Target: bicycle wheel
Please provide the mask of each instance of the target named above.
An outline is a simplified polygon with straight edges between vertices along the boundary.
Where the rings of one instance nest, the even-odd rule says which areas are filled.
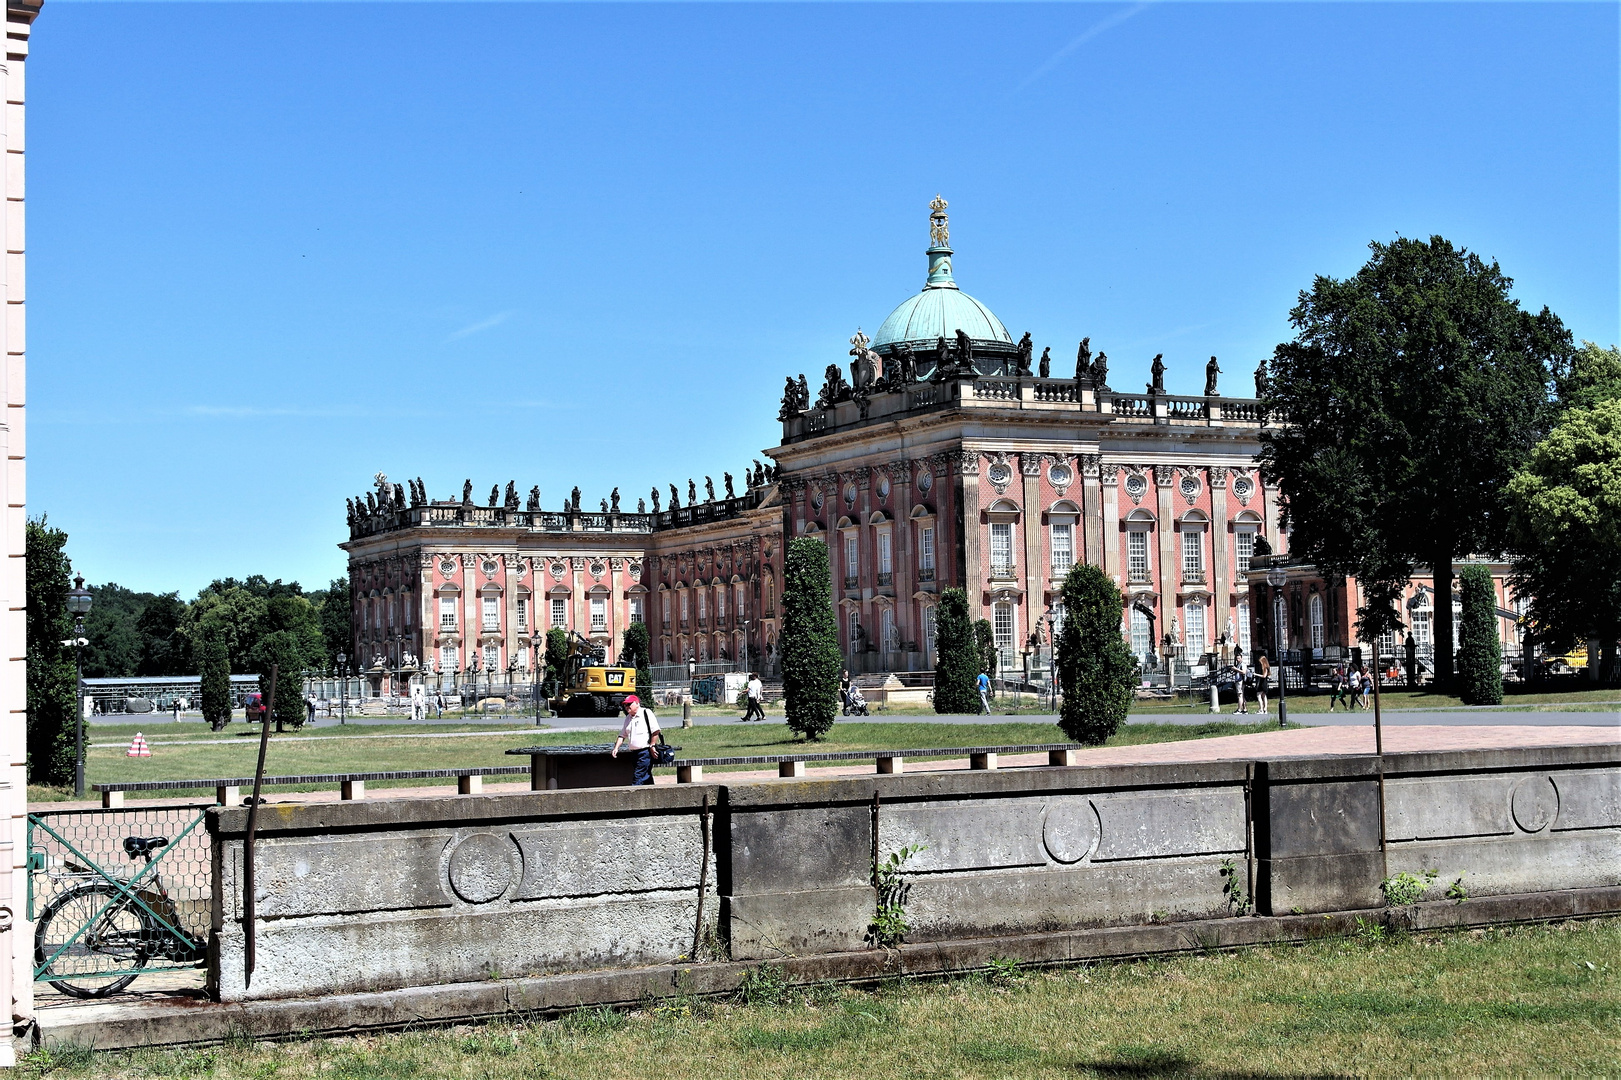
[[[110,884],[99,882],[78,886],[54,898],[42,912],[36,929],[35,969],[50,963],[39,973],[62,993],[81,998],[99,998],[125,989],[139,974],[130,969],[145,968],[156,933],[150,919]]]

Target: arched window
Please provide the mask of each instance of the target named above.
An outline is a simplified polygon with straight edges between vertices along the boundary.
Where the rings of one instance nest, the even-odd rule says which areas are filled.
[[[1195,662],[1207,652],[1206,611],[1202,601],[1190,600],[1183,605],[1185,658]]]
[[[1313,593],[1309,600],[1310,647],[1315,650],[1323,649],[1325,642],[1324,607],[1322,595]]]
[[[880,610],[880,637],[881,647],[886,653],[895,651],[899,644],[896,629],[893,608],[885,607]]]
[[[1005,672],[1014,668],[1017,662],[1016,657],[1014,607],[1011,601],[999,601],[993,605],[993,636],[998,655],[998,664],[1000,671]]]
[[[935,653],[936,609],[933,604],[924,608],[923,613],[924,643],[924,652],[926,660],[932,664]]]
[[[1132,653],[1146,666],[1153,652],[1153,644],[1151,626],[1148,616],[1134,606],[1130,613],[1130,645]]]
[[[862,650],[862,631],[859,612],[856,608],[852,607],[847,612],[847,638],[848,654],[854,659]]]

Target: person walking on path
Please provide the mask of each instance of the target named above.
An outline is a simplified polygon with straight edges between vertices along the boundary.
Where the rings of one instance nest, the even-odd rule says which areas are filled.
[[[978,675],[976,682],[982,705],[981,715],[989,715],[991,711],[988,698],[990,690],[990,680],[987,672],[983,671]]]
[[[637,695],[627,695],[621,704],[625,711],[625,719],[610,756],[616,759],[623,744],[635,755],[633,784],[639,786],[653,784],[651,745],[655,734],[661,743],[665,739],[652,710],[641,707]]]
[[[1348,711],[1351,705],[1344,699],[1347,686],[1347,673],[1345,665],[1339,664],[1334,667],[1331,678],[1330,697],[1327,711],[1332,712],[1337,702],[1343,704]]]
[[[181,709],[180,700],[177,696],[172,702],[173,719],[176,723],[180,722],[180,713]]]
[[[743,718],[744,722],[752,720],[761,721],[765,719],[762,705],[763,685],[756,672],[751,672],[748,679],[745,690],[746,696],[746,711]]]
[[[842,672],[840,683],[840,695],[842,715],[849,716],[851,701],[850,697],[851,677],[847,669]]]
[[[436,692],[436,702],[437,718],[442,718],[445,706],[445,699],[442,691]]]
[[[1237,659],[1237,668],[1238,676],[1235,683],[1237,706],[1235,710],[1235,715],[1247,715],[1248,711],[1245,694],[1246,682],[1249,676],[1249,666],[1245,658],[1240,654]]]
[[[1257,650],[1256,655],[1256,665],[1258,673],[1257,703],[1259,715],[1267,716],[1267,698],[1271,668],[1269,659],[1265,652]]]
[[[306,722],[309,726],[314,726],[317,706],[313,696],[306,696],[305,700]]]

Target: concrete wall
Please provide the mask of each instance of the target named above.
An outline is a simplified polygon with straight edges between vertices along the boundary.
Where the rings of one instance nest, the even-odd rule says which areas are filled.
[[[1382,905],[1378,884],[1387,874],[1436,867],[1435,899],[1460,874],[1473,897],[1600,888],[1621,885],[1621,746],[1389,756],[1384,760],[1388,851],[1379,845],[1379,761],[1360,757],[1165,765],[968,771],[268,807],[259,826],[258,969],[245,987],[240,877],[245,809],[211,810],[216,870],[212,985],[225,1001],[372,990],[665,964],[688,953],[695,927],[701,848],[699,806],[706,794],[716,811],[704,920],[742,961],[865,951],[876,898],[870,879],[875,821],[880,857],[914,843],[925,848],[907,863],[909,942],[935,943],[1218,919],[1231,915],[1221,870],[1228,859],[1264,913],[1341,911]]]

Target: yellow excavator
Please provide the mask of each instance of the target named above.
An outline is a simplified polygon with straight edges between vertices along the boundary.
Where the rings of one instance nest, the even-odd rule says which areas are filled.
[[[555,695],[549,703],[554,715],[562,717],[607,717],[620,713],[624,697],[637,692],[635,668],[608,666],[604,648],[573,631],[570,648]]]

